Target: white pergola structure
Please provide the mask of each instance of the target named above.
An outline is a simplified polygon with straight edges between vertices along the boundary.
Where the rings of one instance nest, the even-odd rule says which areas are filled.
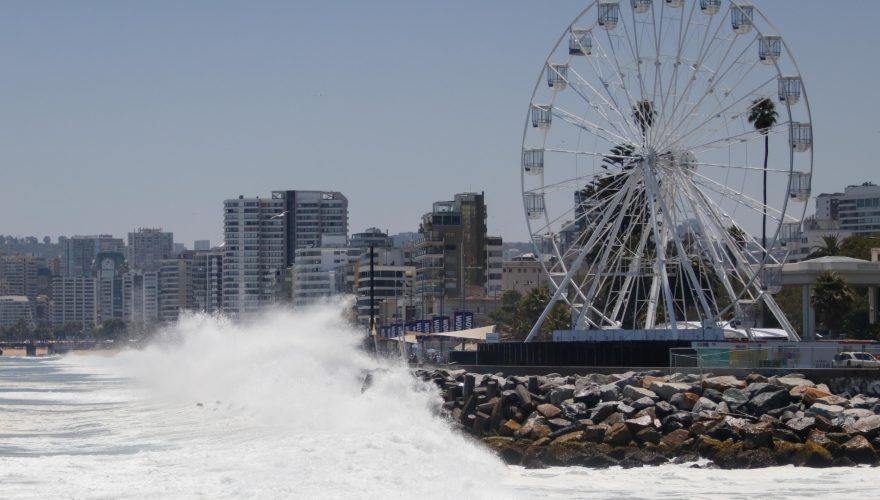
[[[837,256],[830,256],[781,265],[767,265],[765,271],[772,275],[774,270],[778,270],[775,284],[780,286],[795,285],[802,287],[802,305],[803,325],[802,338],[806,341],[812,341],[816,340],[815,321],[815,311],[811,304],[812,289],[818,276],[825,272],[834,272],[843,278],[850,286],[859,287],[869,287],[869,320],[872,325],[877,322],[877,311],[878,287],[880,287],[880,262]],[[874,257],[880,256],[880,250],[875,248]]]

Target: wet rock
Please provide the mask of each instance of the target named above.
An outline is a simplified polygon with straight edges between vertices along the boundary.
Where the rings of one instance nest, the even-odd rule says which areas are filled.
[[[635,408],[622,402],[620,402],[617,407],[617,411],[625,415],[626,416],[630,416],[636,412]]]
[[[716,403],[709,399],[704,397],[700,397],[697,402],[694,406],[692,410],[693,412],[698,413],[704,411],[715,411],[717,407]]]
[[[701,396],[691,392],[675,394],[670,400],[671,404],[680,410],[685,411],[691,411]]]
[[[782,427],[777,427],[772,430],[771,434],[773,438],[793,443],[800,443],[801,439],[799,435],[793,431]]]
[[[635,434],[644,429],[649,428],[653,426],[653,419],[648,415],[643,415],[645,416],[625,420],[624,422],[629,428],[631,433]]]
[[[595,406],[591,411],[590,415],[590,419],[596,422],[600,422],[604,420],[613,413],[617,411],[618,402],[604,402]]]
[[[783,407],[787,405],[790,397],[788,392],[784,390],[779,390],[774,392],[762,392],[750,399],[746,406],[750,413],[754,415],[759,416],[772,410]]]
[[[785,422],[784,426],[790,430],[800,435],[806,435],[815,425],[815,417],[800,417],[791,419]]]
[[[779,377],[775,379],[775,383],[790,391],[795,388],[800,386],[807,387],[815,387],[815,384],[811,381],[807,379],[798,377],[787,376],[783,377]]]
[[[747,386],[746,391],[748,394],[750,400],[761,394],[771,392],[776,392],[786,390],[782,387],[774,384],[768,383],[755,383]]]
[[[715,403],[722,402],[723,398],[722,394],[720,391],[710,388],[708,388],[703,390],[701,397],[708,399]]]
[[[821,397],[816,399],[814,405],[817,403],[825,405],[834,406],[840,406],[844,408],[847,408],[851,405],[848,399],[841,396],[832,395]]]
[[[668,381],[668,377],[664,375],[656,375],[646,374],[642,379],[641,383],[641,387],[645,389],[651,389],[651,386],[655,383],[664,383]]]
[[[609,426],[619,423],[625,422],[626,416],[619,412],[615,412],[610,415],[604,420],[601,422]]]
[[[608,425],[604,424],[595,424],[597,425],[588,426],[584,428],[583,433],[583,440],[589,442],[600,443],[604,441],[605,435],[609,427]]]
[[[601,392],[598,386],[593,385],[588,387],[576,390],[573,395],[574,402],[585,404],[587,407],[591,407],[601,401]]]
[[[670,401],[672,397],[677,394],[691,391],[691,385],[684,383],[667,382],[653,381],[650,386],[649,389],[663,400],[666,401]]]
[[[503,422],[498,431],[501,436],[513,436],[522,426],[515,420],[510,419]]]
[[[650,390],[639,387],[631,386],[627,386],[622,389],[622,394],[625,398],[629,398],[630,400],[635,401],[642,398],[648,398],[655,402],[659,400],[657,394]]]
[[[520,465],[526,448],[520,443],[509,437],[501,437],[495,436],[484,438],[482,441],[491,449],[506,463],[514,465]]]
[[[634,438],[638,443],[643,444],[647,443],[658,444],[663,436],[658,431],[653,428],[644,428],[635,434]]]
[[[721,392],[731,388],[743,389],[746,387],[746,383],[732,376],[719,376],[707,378],[703,381],[703,387],[717,390]]]
[[[864,436],[858,435],[845,442],[841,447],[846,457],[856,463],[865,464],[873,464],[877,459],[876,453],[869,441]]]
[[[850,408],[843,411],[843,416],[858,419],[863,419],[868,417],[875,416],[874,412],[868,409],[858,408]]]
[[[661,400],[654,406],[657,417],[662,418],[676,411],[676,408],[669,403],[665,401]]]
[[[722,395],[722,400],[727,403],[730,409],[734,411],[738,410],[742,406],[746,404],[750,399],[747,390],[732,388],[726,390]]]
[[[677,412],[666,417],[661,420],[663,432],[668,434],[678,429],[688,429],[693,423],[693,415],[686,412]]]
[[[567,429],[571,427],[578,428],[580,427],[579,424],[575,425],[569,420],[562,418],[554,418],[552,419],[548,419],[548,425],[555,433],[561,429]]]
[[[655,401],[648,397],[643,397],[633,402],[632,406],[636,411],[640,411],[647,408],[653,408],[655,404]]]
[[[563,403],[561,407],[562,413],[564,417],[570,420],[579,420],[589,416],[589,412],[587,409],[587,405],[581,402],[574,403]]]
[[[558,407],[553,404],[546,403],[538,406],[537,410],[540,414],[546,418],[554,418],[562,414],[562,410]]]
[[[880,399],[863,395],[858,395],[850,400],[851,405],[853,408],[857,408],[870,409],[879,403],[880,403]]]
[[[813,467],[827,467],[833,465],[833,458],[830,452],[817,443],[811,440],[807,440],[794,454],[794,465],[803,465]]]
[[[873,415],[859,419],[853,426],[855,431],[869,438],[873,438],[880,435],[880,415]]]
[[[609,402],[616,401],[620,394],[620,389],[616,385],[612,384],[607,384],[599,387],[601,400],[604,402]]]
[[[553,439],[552,444],[557,444],[569,442],[577,442],[582,441],[583,435],[583,431],[573,431],[561,435]]]
[[[633,439],[627,425],[622,422],[613,424],[607,431],[604,440],[604,442],[612,446],[625,446]]]
[[[573,397],[575,389],[574,385],[562,385],[551,390],[549,394],[549,402],[554,405],[560,405],[564,401]]]
[[[689,432],[684,429],[678,429],[667,434],[661,438],[661,443],[663,444],[671,450],[677,450],[692,443],[693,441]]]
[[[803,393],[802,399],[805,405],[810,406],[814,404],[817,399],[833,395],[829,392],[821,389],[817,387],[806,389]]]
[[[812,405],[809,410],[812,414],[823,417],[830,420],[842,414],[845,409],[841,406],[833,405],[829,405],[817,402]]]
[[[536,424],[531,427],[531,431],[529,435],[530,439],[536,440],[547,437],[553,432],[549,425],[543,424]]]
[[[764,383],[768,382],[768,378],[760,374],[752,373],[746,376],[746,380],[747,384]]]

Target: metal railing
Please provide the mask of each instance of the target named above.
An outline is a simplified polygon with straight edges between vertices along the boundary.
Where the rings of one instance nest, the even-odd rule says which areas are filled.
[[[864,352],[874,355],[880,354],[880,345],[871,346],[853,345],[851,349],[845,344],[822,346],[815,345],[801,346],[788,343],[766,343],[762,344],[745,344],[733,347],[723,346],[714,346],[682,348],[670,348],[670,369],[681,368],[697,368],[701,371],[705,368],[780,368],[784,369],[805,368],[821,369],[836,367],[834,361],[836,354],[843,352]]]

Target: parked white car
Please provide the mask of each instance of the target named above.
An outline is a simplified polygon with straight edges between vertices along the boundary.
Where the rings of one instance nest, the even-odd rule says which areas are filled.
[[[851,367],[874,368],[880,368],[880,360],[877,359],[872,355],[866,352],[843,352],[836,355],[835,356],[831,366],[838,367]]]

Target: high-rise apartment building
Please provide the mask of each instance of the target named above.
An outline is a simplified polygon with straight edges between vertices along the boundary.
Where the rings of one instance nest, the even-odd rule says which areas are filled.
[[[35,319],[31,302],[26,296],[16,295],[0,295],[0,327],[11,327],[21,323],[28,328],[33,328],[35,324]]]
[[[286,246],[285,262],[287,266],[291,266],[295,261],[295,249],[321,246],[321,235],[341,235],[347,238],[348,232],[348,200],[342,193],[333,191],[315,191],[288,190],[272,192],[272,199],[283,200],[284,204],[284,218]]]
[[[500,297],[503,290],[503,240],[501,237],[493,236],[487,238],[487,247],[486,254],[487,256],[485,274],[486,272],[486,297]]]
[[[29,255],[0,255],[0,295],[9,296],[25,296],[34,301],[40,292],[39,279],[39,270],[45,268],[46,264],[45,258]]]
[[[80,323],[85,331],[92,331],[98,323],[98,307],[97,284],[96,278],[83,276],[73,277],[56,276],[53,280],[53,297],[50,314],[52,326],[60,326],[72,322]]]
[[[262,308],[275,302],[280,293],[286,272],[286,218],[290,215],[286,211],[287,201],[284,196],[270,198],[245,198],[224,200],[224,214],[223,279],[223,312],[240,317],[251,317],[259,312]]]
[[[295,250],[295,262],[292,268],[292,301],[295,306],[303,306],[315,303],[321,298],[343,293],[349,293],[353,291],[354,278],[354,265],[361,253],[361,249],[346,246],[345,236],[341,235],[323,236],[321,246],[316,248],[300,248]]]
[[[67,277],[91,277],[95,257],[101,252],[124,252],[124,244],[122,239],[113,237],[109,235],[99,235],[95,236],[74,236],[63,241],[64,250],[61,261],[61,275]]]
[[[867,234],[880,233],[880,187],[870,182],[866,182],[860,185],[847,186],[843,193],[824,193],[816,196],[816,220],[829,219],[839,221],[840,230],[849,231],[855,234]]]
[[[373,313],[380,325],[390,322],[398,317],[406,319],[406,314],[399,313],[400,305],[405,309],[409,306],[416,308],[421,304],[414,298],[414,289],[416,269],[414,265],[407,265],[403,250],[399,248],[374,245],[372,257],[372,276],[371,272],[371,255],[369,249],[362,252],[357,264],[355,286],[357,294],[357,311],[359,324],[369,326],[371,302],[371,287],[373,295]],[[394,311],[391,317],[383,317],[389,310]]]
[[[92,273],[96,280],[98,308],[98,324],[111,319],[124,319],[124,313],[123,276],[127,270],[124,255],[119,252],[100,252],[96,257]]]
[[[129,268],[133,270],[148,271],[154,272],[159,270],[161,260],[173,257],[173,232],[163,232],[161,228],[140,228],[135,232],[128,233],[127,257]]]
[[[434,202],[432,211],[423,216],[420,230],[422,237],[417,243],[414,258],[417,267],[416,294],[429,301],[433,298],[459,299],[468,295],[485,295],[488,241],[486,221],[487,215],[483,194],[471,193],[456,194],[453,201]],[[438,313],[431,305],[428,314]]]
[[[123,275],[123,294],[124,298],[123,307],[124,320],[132,326],[137,327],[144,327],[156,323],[160,319],[159,296],[159,272],[131,270]]]
[[[207,251],[211,249],[211,244],[210,240],[195,240],[194,242],[193,249],[196,251]]]
[[[193,306],[195,310],[210,313],[222,311],[222,295],[223,283],[222,279],[223,267],[223,250],[210,250],[193,252],[192,276],[193,298]]]

